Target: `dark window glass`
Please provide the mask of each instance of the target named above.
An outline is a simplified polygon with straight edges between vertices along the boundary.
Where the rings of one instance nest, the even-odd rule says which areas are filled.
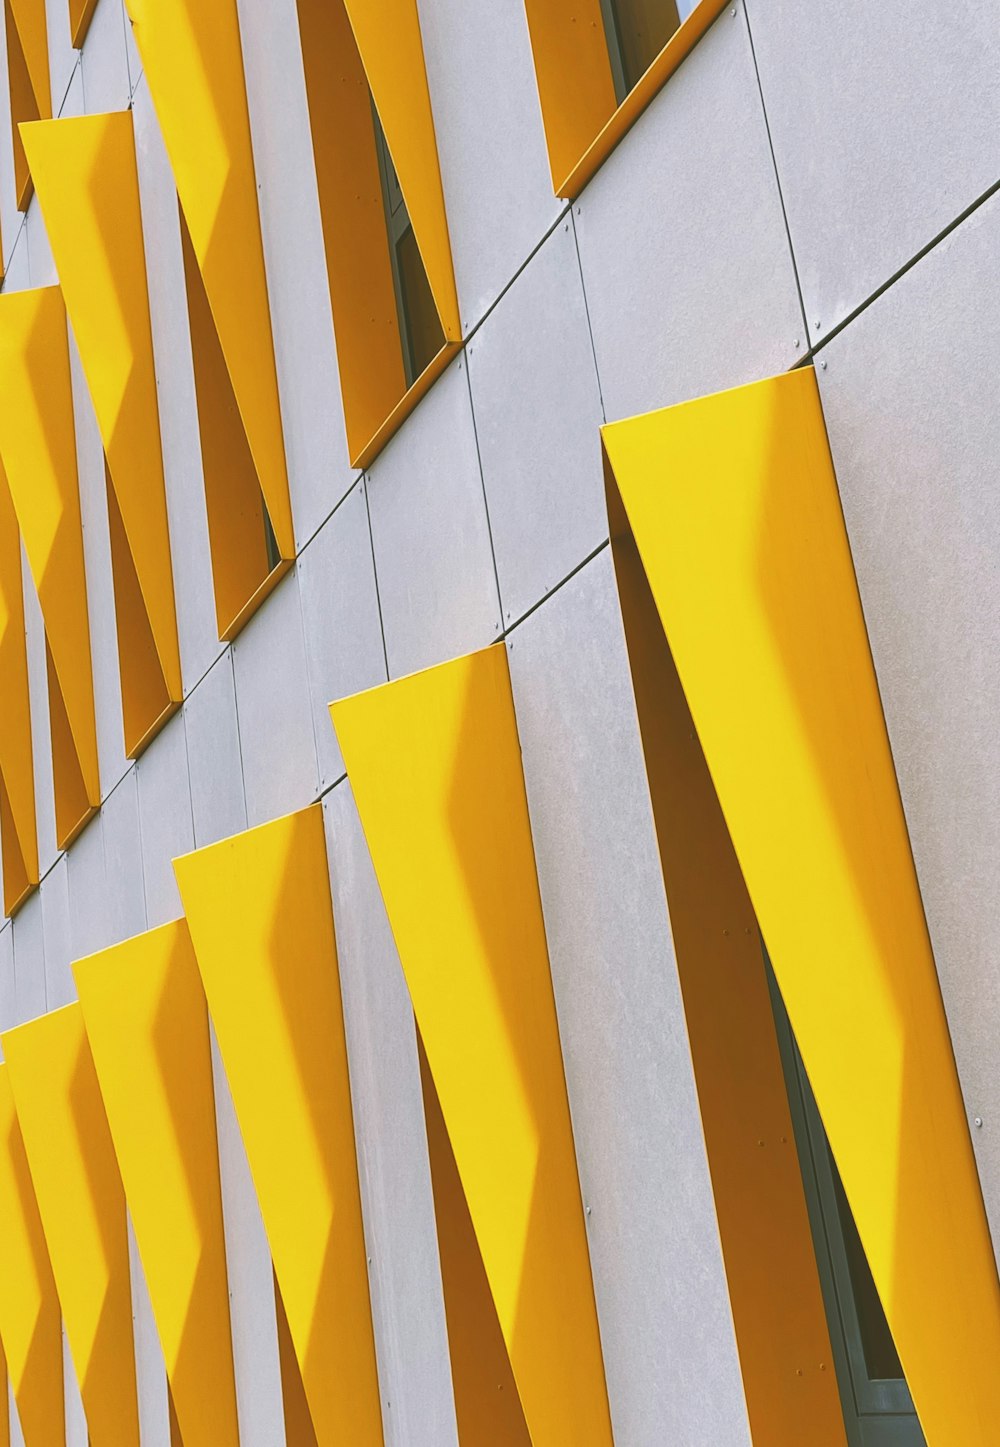
[[[407,385],[412,385],[443,346],[445,340],[427,275],[381,125],[373,104],[372,109],[379,159],[379,164],[395,291],[397,313]]]
[[[601,0],[617,97],[620,102],[635,85],[693,8],[697,0]]]

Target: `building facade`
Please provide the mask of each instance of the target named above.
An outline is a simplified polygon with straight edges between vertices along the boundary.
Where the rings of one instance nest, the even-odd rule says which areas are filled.
[[[10,1401],[0,1440],[30,1447],[507,1447],[989,1447],[1000,1422],[1000,996],[997,971],[1000,781],[1000,419],[1000,10],[987,0],[958,7],[758,0],[4,0],[0,140],[0,826],[4,912],[0,936],[0,1334]]]

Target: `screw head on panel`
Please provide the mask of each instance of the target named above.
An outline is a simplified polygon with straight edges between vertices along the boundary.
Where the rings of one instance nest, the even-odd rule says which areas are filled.
[[[983,1124],[983,1119],[979,1116],[975,1116],[974,1123],[977,1128],[981,1128]]]

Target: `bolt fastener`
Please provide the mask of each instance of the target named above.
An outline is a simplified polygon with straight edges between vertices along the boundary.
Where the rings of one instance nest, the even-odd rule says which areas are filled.
[[[977,1115],[974,1119],[974,1123],[977,1128],[981,1128],[983,1124],[983,1118]]]

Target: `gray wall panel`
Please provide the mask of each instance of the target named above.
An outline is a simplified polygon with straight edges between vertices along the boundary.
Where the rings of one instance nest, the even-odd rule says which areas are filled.
[[[232,646],[247,817],[251,826],[307,805],[318,792],[318,766],[311,708],[297,573],[293,570],[282,580],[263,608],[251,619]]]
[[[9,91],[6,79],[8,73],[6,29],[5,25],[0,27],[0,97],[4,97],[0,109],[0,230],[2,234],[3,257],[6,264],[9,260],[22,225],[22,217],[16,208],[11,114],[7,98]]]
[[[104,850],[104,821],[99,814],[88,823],[66,854],[70,913],[71,960],[77,960],[95,952],[111,943],[111,934]]]
[[[121,0],[99,0],[84,42],[81,61],[86,113],[91,114],[125,109],[129,102],[130,88]]]
[[[123,16],[123,22],[126,40],[126,52],[131,92],[134,94],[142,75],[142,65],[131,24],[125,6],[125,0],[122,0]]]
[[[185,689],[190,690],[223,650],[217,631],[192,355],[188,320],[176,189],[147,86],[144,81],[136,89],[133,111],[152,331],[180,646]]]
[[[146,927],[146,920],[136,776],[134,767],[104,803],[101,813],[103,827],[108,919],[110,934],[107,944],[120,942],[142,932]]]
[[[518,618],[608,536],[598,427],[603,414],[572,223],[568,219],[555,230],[494,309],[468,347],[472,397],[505,623]]]
[[[821,335],[842,319],[1000,179],[1000,9],[994,0],[969,0],[945,10],[933,0],[842,1],[836,5],[804,5],[798,0],[748,0],[748,9],[766,110],[812,337]]]
[[[165,1365],[132,1224],[129,1217],[128,1234],[133,1314],[133,1325],[141,1447],[172,1447]]]
[[[62,1326],[62,1338],[63,1377],[66,1427],[66,1447],[88,1447],[88,1429],[80,1389],[69,1346],[65,1325]]]
[[[465,362],[455,361],[373,464],[367,482],[375,560],[390,677],[405,674],[492,641],[500,630],[499,602]]]
[[[181,917],[183,912],[172,866],[172,859],[195,848],[184,717],[179,713],[172,718],[136,762],[136,774],[147,928],[152,928]]]
[[[36,890],[23,904],[13,921],[15,1004],[17,1021],[20,1025],[46,1012],[46,998],[43,919],[40,895]]]
[[[70,357],[73,392],[78,478],[84,547],[101,791],[106,796],[120,781],[129,766],[125,754],[121,686],[107,496],[106,467],[102,442],[75,340],[70,331]]]
[[[590,1209],[588,1230],[615,1436],[629,1447],[659,1447],[670,1441],[714,1447],[750,1442],[722,1255],[611,558],[606,549],[515,630],[507,643],[584,1201]]]
[[[804,334],[795,280],[745,18],[739,4],[723,14],[637,122],[574,208],[583,272],[606,414],[614,420],[779,372],[795,361]]]
[[[1000,935],[1000,750],[997,727],[1000,710],[1000,497],[996,488],[1000,438],[996,361],[1000,348],[1000,306],[995,281],[1000,255],[1000,200],[994,199],[975,214],[823,350],[828,368],[819,372],[823,403],[910,835],[969,1116],[984,1119],[973,1134],[994,1241],[1000,1248],[1000,982],[997,971],[997,942]]]
[[[361,1186],[386,1447],[457,1447],[458,1441],[413,1012],[392,934],[351,791],[345,780],[324,799],[324,807]]]
[[[72,48],[68,5],[59,0],[44,0],[49,58],[51,94],[54,114],[59,114],[60,103],[64,96],[79,54]],[[116,0],[101,0],[104,5],[114,4]]]
[[[314,727],[319,765],[320,789],[326,789],[344,774],[344,766],[328,710],[330,702],[386,681],[386,667],[364,482],[363,478],[300,556],[298,570]]]
[[[63,854],[42,882],[39,890],[42,909],[44,945],[44,960],[47,1008],[52,1011],[76,1000],[76,990],[71,969],[73,956],[69,891],[69,877],[68,856]]]
[[[0,931],[0,1031],[11,1028],[17,1023],[16,1010],[16,994],[14,974],[13,931],[12,921],[7,921]]]
[[[524,4],[472,5],[466,0],[418,0],[464,335],[472,329],[557,218],[562,205],[553,195]]]
[[[25,218],[25,234],[27,242],[30,283],[33,288],[56,285],[58,278],[54,260],[37,196],[33,194]]]
[[[202,847],[245,829],[247,821],[231,650],[227,651],[184,702],[184,714],[188,741],[189,773],[196,847]]]
[[[262,227],[296,539],[300,548],[348,490],[357,474],[350,466],[343,413],[298,25],[296,0],[238,0]]]

